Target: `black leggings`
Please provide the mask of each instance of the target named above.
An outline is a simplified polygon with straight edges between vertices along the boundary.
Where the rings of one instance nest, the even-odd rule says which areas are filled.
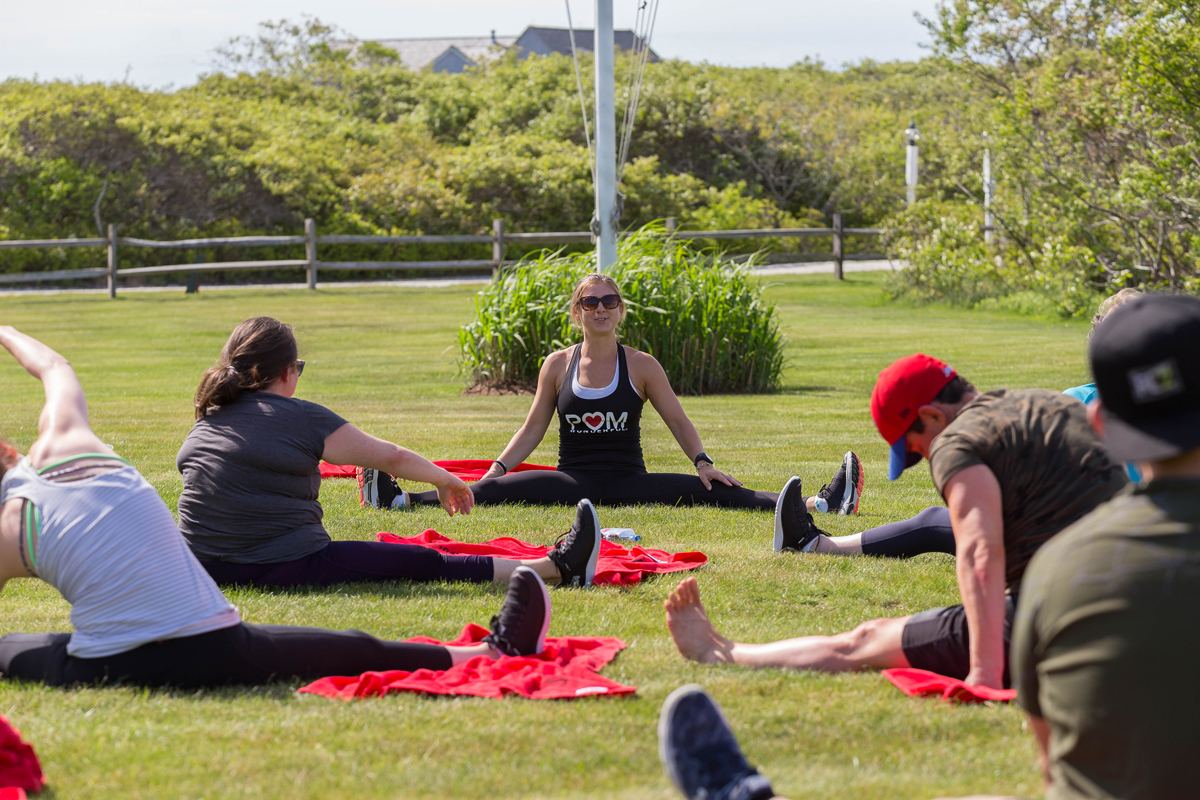
[[[860,540],[863,554],[867,555],[897,558],[906,558],[925,553],[937,552],[955,555],[955,542],[948,509],[940,506],[927,508],[911,519],[882,526],[864,531]]]
[[[71,633],[10,634],[0,638],[0,670],[5,676],[57,686],[77,684],[124,683],[146,686],[170,686],[187,689],[232,684],[257,685],[276,680],[310,680],[333,675],[357,675],[367,671],[432,669],[444,670],[453,665],[449,651],[441,646],[378,639],[358,630],[336,631],[312,628],[239,623],[232,627],[188,637],[153,642],[119,654],[96,658],[79,658],[66,654]]]
[[[698,476],[694,475],[632,471],[612,472],[530,470],[482,480],[472,485],[476,503],[482,505],[512,502],[545,505],[574,504],[585,497],[600,505],[662,504],[675,506],[710,505],[732,508],[774,510],[778,494],[728,486],[713,480],[711,491],[706,489]],[[410,493],[410,499],[416,503],[435,504],[439,503],[436,491]]]
[[[433,549],[414,545],[359,541],[335,541],[316,553],[298,560],[266,564],[245,564],[222,561],[201,561],[202,565],[218,585],[249,585],[259,587],[293,587],[309,585],[326,586],[338,583],[387,581],[385,580],[491,582],[494,573],[492,556],[465,556],[445,555]]]

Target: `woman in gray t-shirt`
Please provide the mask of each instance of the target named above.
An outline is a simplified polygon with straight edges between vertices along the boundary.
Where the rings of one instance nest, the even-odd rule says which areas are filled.
[[[291,327],[270,317],[258,317],[239,324],[222,350],[218,364],[206,371],[195,394],[196,421],[176,457],[184,486],[178,505],[180,530],[197,558],[217,583],[283,587],[386,580],[456,580],[506,583],[517,566],[526,565],[551,584],[591,585],[599,550],[599,526],[594,509],[586,500],[579,504],[576,522],[558,546],[544,558],[524,561],[480,556],[449,556],[425,547],[362,541],[331,541],[322,524],[319,463],[351,464],[434,485],[447,513],[469,513],[474,504],[473,492],[463,481],[407,449],[366,434],[327,408],[293,397],[304,366]]]

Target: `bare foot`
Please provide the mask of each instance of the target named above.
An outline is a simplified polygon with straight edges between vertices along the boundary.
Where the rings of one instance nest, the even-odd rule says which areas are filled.
[[[689,577],[681,582],[664,603],[667,626],[678,649],[684,657],[702,663],[732,663],[733,642],[719,634],[708,618],[700,599],[698,584],[695,578]]]

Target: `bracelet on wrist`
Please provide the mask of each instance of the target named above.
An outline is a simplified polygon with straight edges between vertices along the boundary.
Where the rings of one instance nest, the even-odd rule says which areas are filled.
[[[499,459],[496,459],[492,462],[496,465],[499,465],[503,471],[503,474],[507,474],[508,468],[504,462]]]

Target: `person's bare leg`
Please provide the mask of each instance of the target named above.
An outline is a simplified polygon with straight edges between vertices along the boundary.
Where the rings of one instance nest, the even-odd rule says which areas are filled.
[[[825,535],[818,535],[813,545],[806,552],[835,555],[852,556],[862,555],[861,533],[838,537],[832,537]]]
[[[668,628],[677,647],[684,657],[703,663],[731,663],[752,667],[780,667],[835,672],[841,672],[909,666],[901,645],[903,629],[909,618],[879,619],[863,623],[852,631],[832,636],[809,636],[763,644],[738,643],[722,636],[708,618],[700,599],[698,584],[695,578],[686,578],[664,603]]]
[[[446,645],[445,648],[450,654],[452,661],[452,665],[456,666],[478,656],[484,656],[490,659],[496,659],[500,657],[499,653],[489,645],[485,643],[461,646],[457,645]]]
[[[520,566],[525,566],[535,571],[547,585],[558,585],[561,581],[561,573],[557,565],[548,556],[538,559],[520,560],[501,558],[493,558],[493,583],[507,584],[511,577],[513,571]]]

